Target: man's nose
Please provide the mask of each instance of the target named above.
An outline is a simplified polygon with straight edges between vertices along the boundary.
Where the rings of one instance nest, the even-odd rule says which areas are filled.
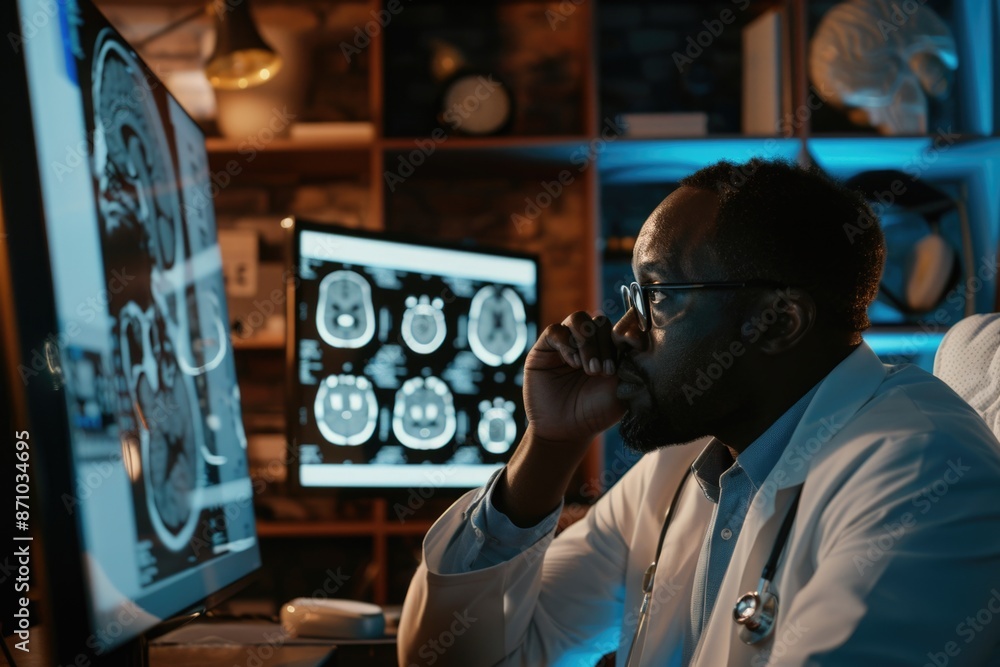
[[[625,313],[613,327],[611,332],[613,345],[621,352],[636,351],[644,351],[648,342],[647,334],[640,329],[638,315],[634,307],[628,309]]]

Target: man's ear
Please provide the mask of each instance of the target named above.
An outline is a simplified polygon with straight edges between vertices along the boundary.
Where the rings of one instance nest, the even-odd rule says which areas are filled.
[[[817,312],[815,302],[809,294],[803,290],[796,288],[783,287],[763,293],[758,300],[756,317],[760,323],[761,334],[756,344],[757,348],[764,354],[773,355],[780,354],[796,346],[815,324]]]

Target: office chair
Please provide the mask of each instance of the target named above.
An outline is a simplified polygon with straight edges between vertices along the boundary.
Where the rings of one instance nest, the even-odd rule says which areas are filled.
[[[975,314],[961,320],[950,329],[943,339],[936,354],[933,368],[934,374],[945,382],[978,411],[996,435],[1000,439],[1000,313]]]

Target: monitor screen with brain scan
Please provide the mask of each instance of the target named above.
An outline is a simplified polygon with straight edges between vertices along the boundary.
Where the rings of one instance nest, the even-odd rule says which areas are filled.
[[[292,309],[293,332],[288,338],[293,366],[289,411],[290,466],[300,487],[339,488],[475,487],[484,483],[509,457],[524,431],[526,420],[522,399],[524,357],[537,337],[538,303],[538,263],[534,257],[410,242],[301,220],[296,221],[292,239],[294,270]]]
[[[56,324],[47,334],[44,365],[28,366],[23,382],[33,434],[45,428],[60,429],[49,438],[31,438],[38,459],[39,491],[55,509],[39,516],[46,541],[47,581],[54,604],[45,614],[60,654],[50,664],[84,664],[183,611],[201,606],[260,566],[247,453],[213,206],[213,186],[203,132],[125,40],[90,3],[18,0],[19,26],[32,28],[21,44],[26,93],[10,93],[31,112],[31,126],[4,128],[30,137],[19,157],[25,171],[37,168],[37,191],[17,192],[5,180],[4,199],[17,197],[15,226],[40,228],[38,242],[12,247],[11,254],[43,251],[51,270],[51,286],[14,274],[12,285],[28,294],[36,309],[8,324],[25,332],[48,311]],[[5,73],[22,66],[5,62]],[[15,19],[8,5],[3,21]]]

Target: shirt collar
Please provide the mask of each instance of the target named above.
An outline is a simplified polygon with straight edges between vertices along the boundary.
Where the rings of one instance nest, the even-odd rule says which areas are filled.
[[[802,396],[757,438],[734,460],[730,451],[720,440],[713,438],[692,464],[691,470],[706,496],[711,501],[717,503],[719,498],[721,478],[724,473],[738,465],[744,470],[756,490],[760,487],[781,456],[811,400],[821,383],[818,383]]]

